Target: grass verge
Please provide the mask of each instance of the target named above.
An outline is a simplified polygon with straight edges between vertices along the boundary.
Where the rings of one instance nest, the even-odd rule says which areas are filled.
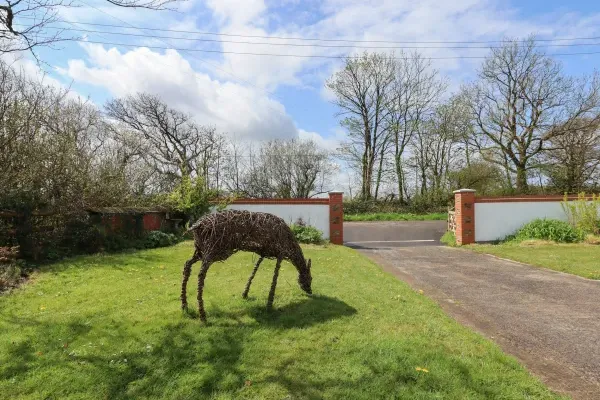
[[[456,238],[454,232],[450,231],[446,231],[442,237],[440,238],[440,242],[445,244],[448,246],[452,247],[456,247],[457,245]]]
[[[344,220],[347,221],[416,221],[439,220],[447,220],[447,213],[411,214],[413,213],[370,213],[366,214],[344,215]]]
[[[273,313],[264,310],[275,262],[264,262],[254,281],[248,301],[240,297],[255,257],[244,252],[211,267],[206,280],[205,299],[209,322],[206,326],[180,311],[179,292],[182,265],[194,250],[190,241],[172,247],[121,254],[78,257],[50,265],[34,275],[28,284],[0,298],[0,391],[2,398],[119,399],[228,399],[235,398],[274,399],[290,398],[361,399],[393,398],[404,399],[477,399],[502,398],[554,399],[558,397],[491,342],[454,322],[431,300],[408,287],[353,250],[336,246],[304,246],[306,256],[312,258],[314,296],[305,296],[295,283],[297,276],[291,264],[283,263]],[[190,303],[195,297],[195,278],[190,279]]]
[[[520,243],[516,242],[510,242],[494,245],[470,245],[468,248],[477,252],[486,253],[513,260],[572,274],[591,279],[600,280],[600,246],[585,244],[560,244],[544,241],[525,241]]]

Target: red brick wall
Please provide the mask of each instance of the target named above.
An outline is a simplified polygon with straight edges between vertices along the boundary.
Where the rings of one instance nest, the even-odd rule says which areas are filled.
[[[119,214],[113,214],[111,215],[103,215],[101,219],[102,223],[103,226],[110,232],[117,232],[121,230],[122,224],[122,220]]]
[[[475,190],[462,189],[454,192],[455,194],[455,208],[456,228],[455,235],[457,244],[463,245],[464,244],[470,244],[475,242]]]
[[[147,213],[149,214],[144,214],[143,219],[143,227],[144,231],[149,231],[160,230],[162,222],[163,216],[163,214],[155,213]]]
[[[330,242],[337,245],[343,245],[343,192],[329,192],[329,201],[330,209],[329,213],[330,221]]]
[[[134,214],[126,213],[102,214],[99,221],[106,231],[115,234],[120,234],[132,236],[135,236],[155,230],[160,230],[166,217],[165,212],[150,212],[146,213]]]

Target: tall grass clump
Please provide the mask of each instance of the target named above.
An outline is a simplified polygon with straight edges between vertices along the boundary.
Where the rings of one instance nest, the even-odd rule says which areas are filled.
[[[440,238],[440,242],[445,244],[448,246],[452,247],[456,247],[457,245],[455,233],[452,231],[446,231],[442,237]]]
[[[600,195],[594,195],[588,196],[584,193],[579,193],[577,200],[569,201],[566,195],[561,205],[568,218],[571,225],[587,234],[597,235],[600,234]]]

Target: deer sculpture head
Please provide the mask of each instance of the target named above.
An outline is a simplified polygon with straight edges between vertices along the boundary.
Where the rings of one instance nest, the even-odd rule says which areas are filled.
[[[303,268],[298,268],[298,282],[302,290],[303,290],[308,294],[312,294],[311,283],[312,283],[311,268],[311,260],[309,259],[307,260],[303,258],[304,264]]]

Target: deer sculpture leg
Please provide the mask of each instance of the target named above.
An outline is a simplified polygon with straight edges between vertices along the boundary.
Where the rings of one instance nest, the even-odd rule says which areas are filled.
[[[267,309],[270,310],[272,309],[277,282],[282,259],[278,258],[277,261],[275,269],[271,287],[270,290],[267,305]]]
[[[187,284],[191,273],[192,265],[199,260],[201,257],[198,251],[196,250],[192,258],[186,262],[183,271],[183,279],[182,284],[181,295],[182,309],[185,310],[187,309]]]
[[[263,260],[263,257],[260,257],[257,261],[249,278],[242,296],[245,299],[247,299],[251,284],[260,265]]]
[[[209,260],[203,260],[202,266],[198,276],[198,291],[197,295],[198,305],[199,316],[202,322],[206,322],[206,314],[204,309],[203,296],[203,291],[205,278],[208,270],[211,264]]]

